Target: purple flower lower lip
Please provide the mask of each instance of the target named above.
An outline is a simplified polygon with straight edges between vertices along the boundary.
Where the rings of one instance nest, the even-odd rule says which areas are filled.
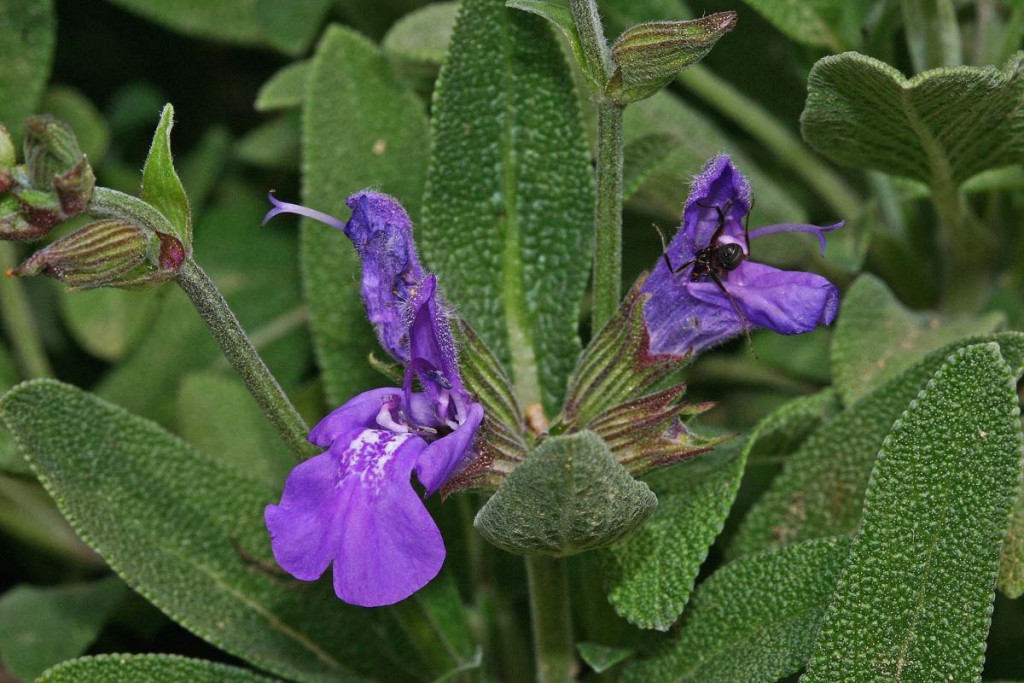
[[[842,222],[826,227],[798,224],[779,224],[745,232],[745,218],[751,207],[750,186],[726,155],[709,161],[695,181],[685,207],[682,226],[666,250],[668,264],[661,258],[641,290],[650,296],[644,311],[653,353],[698,353],[743,333],[748,326],[766,327],[782,334],[799,334],[832,322],[838,309],[838,289],[824,278],[812,273],[784,271],[750,261],[746,246],[748,241],[779,232],[807,232],[817,235],[824,250],[824,233],[842,226]],[[715,249],[728,244],[740,244],[742,255]],[[720,253],[737,257],[726,263],[719,259]]]
[[[377,193],[360,192],[347,200],[354,214],[347,224],[301,206],[277,202],[270,215],[285,212],[311,217],[343,230],[353,242],[363,262],[363,298],[383,346],[407,367],[404,387],[374,389],[354,397],[323,419],[310,433],[309,440],[328,451],[297,466],[289,475],[279,504],[266,506],[265,518],[277,564],[299,579],[316,580],[333,564],[335,594],[344,601],[361,606],[381,606],[400,601],[426,585],[440,571],[446,551],[440,533],[411,482],[413,472],[429,496],[473,459],[473,440],[485,414],[462,387],[454,344],[434,276],[423,271],[417,260],[408,217],[394,199]],[[422,391],[414,391],[416,379]]]

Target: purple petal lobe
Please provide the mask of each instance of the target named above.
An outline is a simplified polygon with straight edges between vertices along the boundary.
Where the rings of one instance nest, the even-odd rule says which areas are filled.
[[[410,354],[412,358],[425,361],[441,372],[446,381],[452,385],[461,388],[455,345],[445,313],[438,301],[435,276],[429,275],[422,282],[416,294],[409,334]]]
[[[474,436],[484,417],[483,408],[477,403],[468,404],[466,419],[457,429],[430,444],[421,454],[415,466],[418,479],[426,489],[426,495],[430,495],[443,485],[455,472],[470,462],[467,456],[471,449]]]
[[[354,397],[322,419],[309,434],[308,440],[315,445],[325,448],[330,447],[333,442],[344,434],[355,429],[373,428],[377,426],[377,417],[384,403],[393,397],[402,395],[402,390],[395,388],[381,388],[365,392]]]
[[[433,579],[441,568],[445,552],[440,533],[409,481],[412,470],[426,444],[420,437],[372,429],[350,432],[351,439],[337,440],[328,452],[298,465],[289,476],[280,504],[268,506],[264,516],[271,535],[273,554],[281,567],[298,578],[309,581],[319,577],[333,561],[335,593],[344,601],[361,606],[382,606],[404,599]]]

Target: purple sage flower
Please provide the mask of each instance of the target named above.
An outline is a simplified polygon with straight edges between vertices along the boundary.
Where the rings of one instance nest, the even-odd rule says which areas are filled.
[[[310,433],[309,441],[328,450],[298,465],[289,475],[279,504],[266,507],[265,517],[275,558],[281,567],[300,580],[317,580],[333,562],[334,590],[341,600],[360,606],[388,605],[408,597],[437,576],[446,551],[440,532],[411,483],[413,471],[429,496],[470,461],[473,441],[484,411],[463,388],[450,329],[434,276],[425,272],[417,260],[409,218],[395,199],[366,190],[346,200],[353,213],[347,224],[301,206],[276,201],[267,219],[285,211],[311,217],[343,230],[352,240],[362,260],[362,292],[367,311],[384,348],[405,367],[403,387],[374,389],[356,396],[324,418]]]
[[[842,222],[826,227],[801,224],[777,224],[745,232],[745,219],[752,206],[749,184],[725,154],[710,160],[695,180],[684,209],[682,225],[666,250],[667,259],[661,258],[641,290],[650,296],[644,311],[652,353],[697,354],[756,327],[765,327],[782,334],[797,334],[811,331],[819,324],[828,325],[834,320],[838,307],[838,289],[820,275],[796,271],[784,271],[749,260],[748,240],[780,232],[805,232],[817,234],[823,255],[826,242],[823,233],[843,226]]]

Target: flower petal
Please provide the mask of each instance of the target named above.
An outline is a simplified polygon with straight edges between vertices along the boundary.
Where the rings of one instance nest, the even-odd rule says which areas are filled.
[[[461,384],[454,341],[450,329],[445,311],[438,301],[435,275],[428,275],[421,283],[413,303],[413,314],[409,332],[410,355],[414,359],[424,360],[440,371],[448,382],[461,388]]]
[[[271,535],[273,553],[280,566],[297,578],[308,581],[319,577],[333,561],[335,593],[344,601],[361,606],[380,606],[403,600],[434,578],[441,568],[446,551],[439,531],[410,482],[412,468],[427,444],[417,436],[370,429],[354,432],[352,440],[337,440],[330,451],[298,465],[289,476],[280,504],[268,506],[264,516]]]
[[[761,264],[746,261],[730,274],[724,285],[752,326],[766,327],[781,334],[797,334],[812,331],[818,325],[829,325],[834,319],[838,310],[839,290],[822,276],[799,271],[785,271]],[[714,283],[702,282],[691,288],[692,296],[704,302],[732,310],[727,296]]]
[[[372,191],[363,191],[349,197],[345,202],[354,212],[343,230],[353,243],[362,262],[362,295],[368,316],[384,349],[399,362],[409,362],[409,352],[407,306],[426,274],[419,262],[413,239],[411,221],[403,208],[393,197]]]
[[[377,417],[384,403],[393,397],[402,395],[402,390],[397,388],[381,388],[365,392],[354,397],[322,419],[311,431],[308,438],[310,442],[320,447],[327,448],[342,435],[355,429],[373,428],[377,426]]]
[[[430,443],[420,456],[415,466],[418,479],[425,487],[427,496],[431,495],[451,477],[454,473],[467,464],[475,434],[484,417],[484,410],[479,403],[470,403],[467,408],[467,414],[464,422],[456,429],[442,438]]]

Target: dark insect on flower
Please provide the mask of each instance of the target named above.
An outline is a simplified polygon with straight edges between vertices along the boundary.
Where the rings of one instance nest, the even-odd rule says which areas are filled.
[[[664,245],[664,254],[643,286],[642,293],[651,295],[643,310],[653,353],[695,354],[760,326],[786,335],[812,331],[818,324],[831,324],[838,309],[838,289],[821,276],[797,271],[784,271],[750,260],[750,240],[781,232],[804,232],[817,235],[824,251],[824,232],[839,228],[842,223],[826,227],[801,224],[778,224],[750,231],[745,224],[752,205],[749,184],[724,154],[709,161],[695,180],[684,210],[682,224],[669,245]]]

